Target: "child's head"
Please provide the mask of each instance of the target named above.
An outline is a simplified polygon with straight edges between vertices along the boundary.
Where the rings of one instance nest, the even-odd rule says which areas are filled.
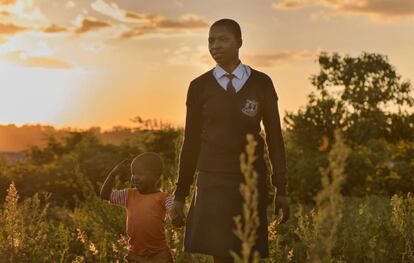
[[[158,182],[163,171],[164,166],[162,160],[158,154],[151,152],[147,152],[141,154],[134,158],[131,164],[131,180],[134,186],[142,193],[150,192],[156,190]]]

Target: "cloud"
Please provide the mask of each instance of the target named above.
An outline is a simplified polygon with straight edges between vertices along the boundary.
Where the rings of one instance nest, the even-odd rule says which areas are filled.
[[[43,56],[28,56],[24,51],[18,50],[19,51],[14,51],[6,53],[2,56],[8,63],[28,67],[53,68],[54,69],[69,69],[73,67],[73,66],[67,63],[57,59],[51,57]]]
[[[67,32],[68,30],[67,28],[53,24],[41,30],[42,32],[47,33],[60,33]]]
[[[0,16],[10,16],[11,14],[11,13],[5,10],[1,11],[0,12]]]
[[[76,5],[76,3],[72,1],[68,1],[67,3],[66,1],[65,7],[70,9],[75,7]]]
[[[333,12],[327,12],[323,10],[320,11],[315,13],[312,13],[311,15],[311,19],[315,21],[319,21],[321,20],[326,21],[333,20],[331,19],[337,16],[337,14]]]
[[[6,36],[10,35],[14,35],[20,32],[28,30],[28,28],[26,27],[19,26],[12,24],[6,24],[0,23],[0,35],[6,35]]]
[[[27,31],[40,32],[50,34],[56,34],[69,32],[73,32],[77,34],[81,34],[93,31],[112,26],[108,22],[100,21],[91,17],[83,17],[81,14],[74,23],[75,27],[65,27],[54,24],[52,24],[46,27],[41,28],[37,27],[32,27],[34,28],[19,26],[11,23],[7,24],[0,23],[0,36],[9,36],[17,34],[21,32]]]
[[[58,69],[67,69],[72,68],[72,65],[56,59],[47,57],[30,57],[25,60],[26,64],[27,65],[33,67],[53,68]]]
[[[167,61],[172,64],[183,65],[188,65],[188,61],[196,61],[201,63],[199,64],[208,64],[208,61],[203,61],[204,57],[208,57],[208,51],[207,46],[197,46],[195,47],[193,46],[182,45],[173,49],[165,49],[163,52],[169,55],[165,56],[168,57]]]
[[[125,12],[125,17],[128,18],[130,18],[136,20],[141,20],[152,21],[161,18],[161,16],[154,14],[139,14],[134,12],[128,11]]]
[[[14,4],[16,4],[16,0],[0,0],[0,6],[16,5]]]
[[[121,34],[121,38],[130,38],[139,37],[147,34],[154,33],[168,34],[180,32],[189,30],[198,29],[204,28],[208,26],[207,22],[197,16],[193,15],[186,15],[176,20],[164,18],[159,16],[155,17],[148,23],[144,25],[138,25],[128,29]]]
[[[44,28],[38,29],[40,28],[33,28],[20,26],[13,24],[4,24],[0,23],[0,36],[10,36],[15,35],[22,32],[31,31],[36,32],[34,31],[50,34],[67,32],[71,29],[60,26],[53,24],[50,25]]]
[[[147,22],[155,17],[157,17],[157,15],[145,14],[139,14],[134,12],[121,9],[114,3],[109,4],[106,2],[102,0],[97,0],[91,4],[91,8],[97,12],[112,18],[119,21],[124,22],[134,23],[141,22]]]
[[[35,5],[35,0],[0,0],[0,10],[3,15],[13,16],[21,20],[36,21],[45,22],[48,21],[38,6]]]
[[[91,17],[85,17],[87,18],[82,18],[80,22],[80,26],[74,31],[79,34],[80,34],[92,31],[96,31],[100,29],[109,27],[111,26],[109,23],[102,21],[96,19]]]
[[[276,53],[266,54],[246,54],[244,57],[247,63],[260,67],[270,67],[292,60],[306,60],[314,58],[316,54],[306,50],[301,51],[284,51]]]
[[[148,34],[156,32],[155,28],[152,26],[145,25],[143,26],[136,26],[132,28],[128,29],[121,33],[120,38],[125,39],[133,38],[142,36]]]
[[[208,26],[208,23],[198,16],[191,14],[185,15],[177,19],[172,19],[164,17],[160,15],[154,14],[138,13],[128,10],[121,9],[119,6],[114,3],[108,3],[103,0],[97,0],[90,5],[92,9],[99,13],[121,22],[138,24],[128,28],[120,34],[120,38],[130,38],[139,37],[147,34],[156,33],[168,34],[178,32],[185,30],[204,28]]]
[[[182,17],[178,20],[173,20],[164,18],[158,19],[160,20],[155,21],[154,26],[158,28],[180,29],[182,29],[203,28],[208,26],[208,23],[203,20],[200,18],[194,15],[187,15]]]
[[[318,1],[312,0],[282,0],[282,1],[275,3],[272,4],[272,8],[277,9],[285,10],[302,8],[307,7],[311,5],[316,3]]]
[[[392,20],[411,17],[414,17],[414,1],[408,0],[346,0],[348,1],[340,0],[284,0],[272,4],[273,9],[285,10],[302,8],[312,6],[322,6],[327,8],[334,12],[347,15],[364,15],[377,20]]]

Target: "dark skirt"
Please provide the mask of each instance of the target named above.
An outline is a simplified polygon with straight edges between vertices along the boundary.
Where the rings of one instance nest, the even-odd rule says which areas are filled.
[[[194,253],[198,253],[216,256],[230,257],[230,250],[234,251],[239,255],[241,250],[241,242],[233,232],[236,227],[233,217],[242,214],[243,199],[240,193],[240,183],[245,182],[242,174],[213,173],[199,171],[196,186],[187,218],[184,241],[184,251]],[[259,217],[260,225],[257,233],[258,237],[254,249],[257,250],[262,258],[268,257],[268,223],[266,211],[266,185],[267,181],[265,173],[260,173],[258,182],[259,194]]]

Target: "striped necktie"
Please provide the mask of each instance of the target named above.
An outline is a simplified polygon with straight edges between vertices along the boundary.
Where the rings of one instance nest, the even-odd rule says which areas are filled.
[[[226,90],[229,95],[235,95],[236,93],[236,91],[233,85],[232,80],[235,76],[234,74],[227,74],[225,75],[229,80],[229,81],[227,85]]]

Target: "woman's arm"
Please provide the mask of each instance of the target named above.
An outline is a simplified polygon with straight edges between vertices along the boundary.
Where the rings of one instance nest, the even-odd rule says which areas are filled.
[[[272,175],[272,183],[276,188],[276,194],[274,198],[274,210],[278,223],[283,224],[290,218],[290,209],[288,200],[286,196],[287,175],[287,169],[285,147],[281,127],[277,101],[278,99],[276,92],[271,79],[268,77],[267,83],[265,86],[266,93],[264,97],[265,98],[263,119],[265,130],[267,147],[268,145],[269,157],[271,162],[273,174]],[[279,211],[282,210],[282,217],[279,217]]]
[[[265,130],[267,147],[268,147],[270,161],[272,165],[273,174],[272,175],[272,183],[277,189],[277,195],[286,195],[287,173],[287,169],[285,147],[284,141],[281,128],[281,125],[278,107],[278,98],[272,81],[269,76],[265,84],[265,90],[264,102],[263,122]]]
[[[184,202],[189,193],[189,190],[194,180],[194,175],[200,150],[201,139],[202,111],[202,107],[198,90],[198,86],[194,85],[194,82],[191,82],[188,90],[186,102],[186,119],[183,144],[180,152],[179,163],[178,180],[176,184],[175,197],[175,201]]]

